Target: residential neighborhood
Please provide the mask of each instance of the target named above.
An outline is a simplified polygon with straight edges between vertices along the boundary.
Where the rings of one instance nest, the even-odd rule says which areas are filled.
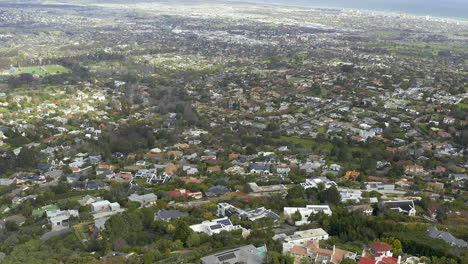
[[[0,1],[0,242],[0,263],[148,263],[349,264],[462,264],[468,262],[468,158],[468,23],[463,19],[345,8],[330,8],[236,1],[15,1]]]

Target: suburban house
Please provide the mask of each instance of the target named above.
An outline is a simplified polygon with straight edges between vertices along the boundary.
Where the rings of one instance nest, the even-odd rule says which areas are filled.
[[[263,207],[257,209],[251,210],[243,210],[232,205],[227,203],[220,203],[217,205],[218,217],[230,217],[234,215],[239,216],[240,219],[244,221],[254,221],[263,218],[268,217],[276,221],[280,218],[277,214],[270,210]]]
[[[333,245],[333,249],[323,249],[319,247],[319,241],[308,241],[305,245],[299,244],[287,243],[283,243],[283,254],[290,254],[296,258],[296,260],[305,258],[310,259],[310,263],[333,264],[338,264],[342,262],[345,258],[354,259],[358,256],[356,253],[343,250],[337,248]]]
[[[155,213],[155,218],[153,219],[157,220],[170,221],[171,219],[181,217],[186,216],[189,214],[186,212],[182,212],[178,210],[168,210],[162,209]]]
[[[202,264],[235,264],[239,263],[254,264],[262,264],[267,263],[266,258],[266,254],[267,250],[265,246],[257,248],[252,245],[247,245],[238,248],[232,249],[226,251],[211,255],[201,258]]]
[[[18,205],[22,203],[27,200],[36,200],[37,196],[38,195],[27,195],[29,196],[19,197],[15,197],[12,199],[12,203],[16,205]]]
[[[396,181],[395,184],[396,185],[400,186],[401,187],[409,187],[414,183],[410,181],[409,181],[406,179],[400,179]]]
[[[215,185],[208,188],[208,189],[205,193],[207,197],[211,197],[220,196],[225,194],[229,192],[231,190],[227,187],[222,185]]]
[[[360,212],[364,215],[371,216],[373,212],[373,210],[372,206],[368,204],[363,204],[365,205],[356,205],[350,206],[347,208],[351,211],[355,211]]]
[[[250,172],[251,174],[270,175],[271,173],[270,169],[270,165],[264,164],[266,165],[256,164],[252,164],[250,167]]]
[[[455,238],[450,232],[442,231],[438,230],[436,226],[432,226],[427,229],[427,232],[430,237],[434,238],[438,238],[444,240],[444,241],[452,246],[464,248],[468,247],[468,243],[464,240]]]
[[[330,237],[329,236],[327,232],[321,228],[316,228],[318,229],[312,229],[301,231],[295,231],[293,235],[279,234],[274,236],[273,239],[279,239],[284,243],[289,243],[301,245],[306,245],[308,241],[313,241],[326,240]]]
[[[155,205],[157,200],[157,196],[153,193],[149,193],[147,194],[141,195],[135,194],[131,194],[128,198],[129,201],[135,202],[139,202],[141,205],[141,207],[147,207]]]
[[[47,205],[40,208],[34,209],[32,212],[32,216],[35,217],[42,217],[46,212],[55,210],[59,210],[60,208],[56,205]]]
[[[188,197],[192,197],[195,199],[201,199],[203,196],[204,195],[200,192],[196,192],[192,193],[191,191],[184,189],[178,189],[171,191],[167,191],[166,193],[170,194],[173,198],[182,197],[187,199]]]
[[[416,214],[416,209],[413,200],[402,200],[398,201],[387,201],[383,202],[383,205],[390,208],[391,210],[407,214],[410,216],[415,216]]]
[[[8,186],[12,184],[16,183],[16,179],[2,178],[0,178],[0,186]]]
[[[308,205],[305,207],[284,207],[283,212],[286,217],[290,220],[292,221],[293,215],[299,212],[300,216],[300,220],[295,220],[294,223],[297,226],[307,224],[311,222],[308,219],[310,215],[316,214],[322,212],[325,214],[330,215],[333,213],[328,205]]]
[[[104,201],[98,201],[90,204],[91,210],[94,213],[100,213],[107,212],[118,211],[120,208],[120,204],[116,202],[112,203],[107,200],[102,200]]]
[[[50,211],[46,211],[47,217],[48,220],[52,227],[52,231],[56,231],[64,229],[69,227],[69,220],[71,216],[76,217],[80,216],[78,210],[63,210],[65,211],[57,210],[48,210]]]
[[[305,189],[313,188],[317,188],[318,189],[319,184],[323,184],[325,188],[326,189],[327,189],[333,186],[337,186],[336,182],[328,180],[326,177],[318,177],[320,178],[309,179],[305,179],[307,180],[303,183],[300,183],[301,186]]]
[[[100,201],[103,199],[99,197],[95,197],[90,195],[87,195],[77,201],[79,202],[81,206],[86,206],[90,204],[95,202]]]
[[[291,170],[292,169],[288,166],[277,166],[276,169],[276,173],[279,174],[284,175],[288,175]]]
[[[358,189],[341,189],[339,190],[340,194],[342,203],[343,202],[351,201],[352,202],[359,203],[362,198],[362,191]]]
[[[9,222],[14,222],[18,225],[20,226],[21,225],[26,221],[26,217],[20,214],[15,215],[11,216],[1,219],[0,220],[0,229],[2,229],[6,228],[6,223]]]
[[[419,175],[425,172],[422,166],[418,165],[408,165],[404,167],[404,171],[406,174],[415,175]]]
[[[391,191],[395,190],[395,184],[378,182],[365,182],[365,186],[367,191],[379,191],[377,192]]]
[[[252,193],[258,195],[265,195],[278,194],[285,195],[287,192],[288,188],[284,185],[280,184],[280,185],[259,186],[255,183],[247,183],[244,188],[247,193]]]
[[[228,217],[223,217],[225,218],[221,218],[209,221],[203,221],[203,222],[199,224],[191,225],[190,228],[195,232],[201,233],[205,233],[209,235],[217,234],[223,231],[243,230],[243,235],[249,233],[248,230],[247,230],[243,228],[239,225],[234,226]]]
[[[392,252],[392,246],[386,243],[382,242],[373,242],[368,250],[363,250],[362,256],[358,263],[361,264],[401,264],[401,256],[394,258]]]

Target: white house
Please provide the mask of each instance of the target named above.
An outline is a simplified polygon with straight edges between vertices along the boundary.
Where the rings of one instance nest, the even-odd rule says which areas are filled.
[[[52,226],[52,231],[56,231],[70,227],[69,226],[69,218],[72,216],[76,217],[80,216],[78,210],[63,210],[65,211],[57,210],[52,210],[50,211],[46,211],[48,221]]]
[[[90,204],[91,210],[93,213],[97,213],[106,212],[116,211],[120,209],[120,204],[116,202],[112,203],[107,200],[102,200],[104,201],[98,201]]]
[[[286,234],[279,234],[274,236],[273,239],[279,239],[286,243],[292,243],[298,245],[303,245],[307,244],[308,241],[315,241],[326,240],[330,237],[329,236],[327,232],[321,228],[316,228],[318,229],[312,229],[301,231],[297,231],[292,235],[287,236]]]
[[[292,169],[288,166],[277,166],[276,168],[276,172],[279,174],[285,175],[289,174],[289,173],[291,170]]]
[[[195,232],[201,233],[205,233],[209,235],[217,234],[223,231],[230,231],[237,230],[241,229],[247,233],[248,233],[248,231],[239,225],[234,226],[228,217],[223,217],[225,218],[221,218],[209,221],[203,221],[203,222],[199,224],[191,225],[190,228]]]
[[[413,200],[402,200],[398,201],[386,201],[383,203],[385,207],[386,206],[387,206],[393,211],[404,213],[409,215],[410,216],[415,216],[416,214],[416,209]]]
[[[129,201],[138,202],[141,204],[141,207],[146,207],[150,206],[155,205],[157,200],[157,196],[156,195],[152,193],[148,193],[148,194],[141,195],[135,194],[131,194],[128,198]]]
[[[310,215],[316,214],[320,212],[322,212],[328,215],[332,215],[332,211],[328,205],[308,205],[305,207],[284,207],[283,212],[286,217],[290,219],[294,213],[299,212],[301,216],[301,219],[294,222],[296,226],[302,225],[310,223],[308,219]]]
[[[359,203],[362,198],[362,191],[357,189],[341,189],[339,190],[340,194],[342,203],[343,202],[351,201],[354,202]]]
[[[325,189],[327,189],[333,186],[337,186],[336,182],[328,180],[327,178],[323,177],[318,177],[320,178],[310,179],[305,179],[307,180],[303,183],[300,183],[301,186],[305,189],[314,188],[318,188],[319,184],[322,183],[324,184]]]

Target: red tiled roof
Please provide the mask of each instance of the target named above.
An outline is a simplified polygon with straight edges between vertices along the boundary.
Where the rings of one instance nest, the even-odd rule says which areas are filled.
[[[188,196],[191,192],[189,190],[181,189],[177,189],[179,190],[167,191],[167,193],[169,193],[172,197],[176,198],[174,197],[182,197],[187,198]]]
[[[361,257],[358,264],[374,264],[377,262],[374,259],[366,257],[362,257],[362,259]]]
[[[222,171],[222,168],[219,166],[210,166],[212,167],[208,167],[207,170],[207,171],[214,172],[218,172]]]
[[[386,257],[382,258],[382,260],[383,261],[389,264],[398,264],[398,259],[391,257]]]
[[[380,177],[374,176],[369,176],[368,179],[373,181],[385,183],[388,183],[389,179],[387,178]]]
[[[315,248],[319,248],[319,242],[317,241],[307,241],[307,247],[310,248],[314,249]]]
[[[43,140],[45,144],[46,143],[50,142],[56,139],[56,136],[52,136]]]
[[[291,252],[293,254],[307,255],[307,248],[306,248],[302,246],[298,246],[296,245],[292,247]]]
[[[318,248],[314,248],[316,249],[313,249],[314,254],[322,256],[332,256],[333,252],[332,250]]]
[[[382,242],[375,242],[370,245],[371,249],[372,249],[377,252],[384,252],[392,250],[392,246],[389,245],[389,244]]]

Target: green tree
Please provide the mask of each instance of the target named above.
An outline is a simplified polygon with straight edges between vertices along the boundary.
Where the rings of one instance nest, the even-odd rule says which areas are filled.
[[[299,185],[298,185],[289,189],[287,194],[286,197],[287,200],[294,199],[305,199],[306,197],[306,193],[303,187]]]
[[[200,235],[196,233],[192,233],[187,237],[186,244],[189,247],[194,247],[199,246],[201,242]]]
[[[19,227],[17,223],[13,221],[7,221],[5,224],[6,230],[10,232],[18,231],[19,229]]]
[[[355,260],[348,258],[344,258],[341,262],[340,264],[356,264],[357,262]]]
[[[321,203],[325,203],[332,204],[332,205],[339,204],[341,200],[341,197],[339,192],[335,186],[333,186],[325,190],[319,194]]]

